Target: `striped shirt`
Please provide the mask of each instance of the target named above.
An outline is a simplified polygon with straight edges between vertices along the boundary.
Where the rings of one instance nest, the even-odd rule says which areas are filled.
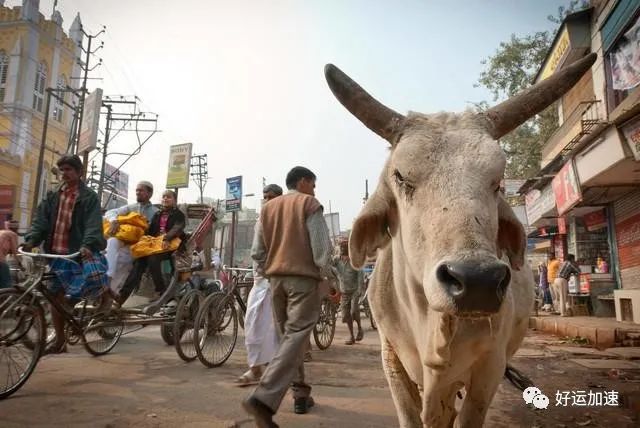
[[[56,254],[68,254],[69,250],[69,235],[72,219],[73,209],[79,193],[78,185],[72,187],[65,183],[59,190],[60,194],[57,217],[52,240],[52,252]]]

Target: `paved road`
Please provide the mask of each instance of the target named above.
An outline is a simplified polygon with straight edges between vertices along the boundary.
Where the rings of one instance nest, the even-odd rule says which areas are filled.
[[[111,354],[98,358],[90,357],[78,346],[70,348],[70,354],[44,357],[27,385],[11,398],[0,403],[0,424],[3,428],[24,427],[214,427],[253,426],[238,404],[249,391],[234,385],[233,380],[245,370],[245,353],[241,344],[226,365],[215,369],[207,369],[198,362],[183,363],[173,349],[161,342],[158,327],[148,327],[124,337]],[[292,400],[287,396],[276,419],[284,427],[397,427],[395,412],[379,362],[377,334],[368,330],[363,343],[352,346],[342,345],[346,331],[340,326],[333,345],[328,351],[314,351],[314,361],[307,366],[317,405],[308,415],[295,415],[292,411]],[[573,348],[558,350],[553,347],[560,344],[557,338],[531,333],[515,364],[533,378],[539,388],[551,397],[556,389],[615,388],[622,393],[639,390],[640,368],[619,370],[614,380],[608,370],[596,370],[584,368],[569,360],[577,351]],[[616,408],[554,407],[554,398],[548,410],[535,410],[525,405],[519,392],[506,382],[502,382],[487,419],[487,427],[562,427],[585,426],[620,427],[633,426],[630,410]],[[610,358],[604,355],[592,355],[587,358]]]

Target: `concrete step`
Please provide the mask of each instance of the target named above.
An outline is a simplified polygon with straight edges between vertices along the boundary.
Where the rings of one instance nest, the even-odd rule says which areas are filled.
[[[607,349],[615,346],[622,347],[635,347],[640,346],[640,325],[627,323],[618,322],[614,319],[610,318],[582,317],[564,317],[549,315],[530,317],[530,328],[556,335],[560,337],[583,338],[587,340],[589,344],[598,349]]]

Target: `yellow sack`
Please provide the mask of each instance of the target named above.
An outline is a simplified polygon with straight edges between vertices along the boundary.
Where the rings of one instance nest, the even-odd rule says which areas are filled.
[[[148,229],[149,225],[147,220],[144,216],[136,212],[132,212],[126,215],[121,215],[117,216],[117,220],[120,225],[130,225],[142,228],[144,232]]]
[[[177,249],[181,242],[181,238],[175,238],[169,242],[169,248],[165,249],[162,248],[163,235],[156,237],[146,235],[141,237],[139,241],[130,247],[131,253],[133,258],[136,259],[154,254],[156,254],[173,251]]]
[[[120,225],[118,230],[113,237],[117,238],[127,244],[131,244],[137,242],[144,234],[148,227],[148,223],[145,217],[138,213],[133,212],[126,215],[119,215],[117,219]],[[104,219],[103,224],[103,233],[106,238],[112,237],[109,233],[110,222]]]

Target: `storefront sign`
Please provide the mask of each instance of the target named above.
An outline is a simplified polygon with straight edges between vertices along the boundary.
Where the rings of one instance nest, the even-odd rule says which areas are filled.
[[[556,205],[554,194],[551,186],[548,186],[541,191],[539,190],[532,190],[527,193],[525,197],[525,203],[528,223],[531,225],[543,217],[552,213]]]
[[[602,210],[595,211],[587,214],[583,216],[583,220],[586,227],[588,231],[595,231],[603,228],[607,226],[607,221],[604,209],[600,209]]]
[[[190,168],[192,149],[192,143],[188,143],[184,144],[171,146],[170,149],[166,188],[187,188],[189,183],[190,175]]]
[[[563,215],[579,202],[582,197],[581,193],[574,169],[573,160],[569,160],[562,168],[554,178],[552,182],[552,186],[558,211],[558,215]]]
[[[566,25],[565,25],[557,41],[554,45],[552,50],[537,80],[537,81],[541,81],[554,74],[556,70],[560,68],[566,57],[569,51],[570,45],[569,33]]]
[[[619,260],[621,269],[625,269],[636,266],[640,266],[640,214],[636,214],[630,218],[620,223],[616,223],[616,234],[618,249]]]
[[[237,177],[226,178],[226,203],[225,207],[226,211],[240,211],[242,203],[242,176],[235,176]]]
[[[640,161],[640,117],[631,123],[623,127],[622,131],[629,146],[634,155],[635,161]]]

